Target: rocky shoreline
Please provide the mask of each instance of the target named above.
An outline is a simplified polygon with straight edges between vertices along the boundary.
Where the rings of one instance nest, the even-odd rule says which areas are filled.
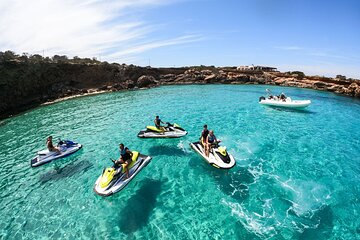
[[[66,62],[61,63],[47,62],[32,63],[17,61],[0,62],[0,119],[5,118],[42,104],[56,101],[66,98],[91,94],[96,94],[101,92],[118,91],[132,89],[147,88],[164,85],[187,84],[263,84],[307,88],[333,92],[344,95],[360,98],[360,81],[355,79],[337,78],[331,78],[316,76],[306,76],[297,72],[287,72],[241,71],[234,67],[209,67],[205,66],[174,68],[162,68],[140,67],[132,65],[101,63],[83,63],[79,64]]]

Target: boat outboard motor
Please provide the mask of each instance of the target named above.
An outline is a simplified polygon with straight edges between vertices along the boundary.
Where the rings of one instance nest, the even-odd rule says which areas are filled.
[[[263,96],[262,95],[259,99],[259,102],[262,102],[260,101],[267,99]]]

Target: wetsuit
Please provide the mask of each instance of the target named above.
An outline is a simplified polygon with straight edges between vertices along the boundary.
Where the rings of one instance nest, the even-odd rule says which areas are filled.
[[[160,129],[161,125],[160,127],[161,119],[155,119],[155,122],[154,120],[156,128]]]
[[[209,131],[207,128],[205,131],[205,128],[202,132],[201,136],[201,140],[202,144],[204,144],[206,140],[209,133]]]
[[[120,150],[120,154],[121,156],[123,161],[125,162],[129,162],[130,159],[131,161],[131,156],[129,152],[128,153],[129,149],[126,147],[122,150]]]

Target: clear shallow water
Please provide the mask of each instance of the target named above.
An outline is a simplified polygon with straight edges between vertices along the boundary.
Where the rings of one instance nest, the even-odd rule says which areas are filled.
[[[304,89],[272,87],[273,92],[286,92],[294,99],[311,99],[314,103],[305,111],[287,111],[263,107],[258,104],[258,97],[263,94],[266,86],[207,85],[203,86],[175,86],[136,91],[111,93],[74,99],[39,108],[6,120],[0,124],[0,161],[1,165],[0,184],[0,238],[9,239],[74,238],[129,239],[360,239],[360,100]],[[153,160],[122,192],[107,198],[98,197],[91,188],[104,167],[112,164],[109,159],[118,157],[117,145],[121,142],[126,143],[130,148],[152,156]],[[204,123],[209,125],[237,159],[237,166],[228,171],[216,169],[208,165],[190,149],[189,142],[197,140]],[[29,162],[36,152],[44,148],[45,137],[51,134],[56,138],[68,138],[82,143],[85,147],[73,156],[32,169]],[[186,137],[178,139],[139,139],[135,136],[139,130],[150,124],[157,113],[166,121],[177,122],[190,132]]]

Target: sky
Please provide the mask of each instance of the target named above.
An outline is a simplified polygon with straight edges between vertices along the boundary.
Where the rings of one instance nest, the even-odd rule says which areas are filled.
[[[356,0],[206,0],[38,0],[31,1],[22,0],[0,0],[0,51],[12,50],[18,53],[39,54],[47,56],[60,55],[96,58],[104,61],[158,67],[173,67],[201,65],[228,66],[253,65],[263,65],[276,67],[282,71],[303,71],[307,74],[334,77],[339,74],[354,78],[360,78],[360,1]]]

